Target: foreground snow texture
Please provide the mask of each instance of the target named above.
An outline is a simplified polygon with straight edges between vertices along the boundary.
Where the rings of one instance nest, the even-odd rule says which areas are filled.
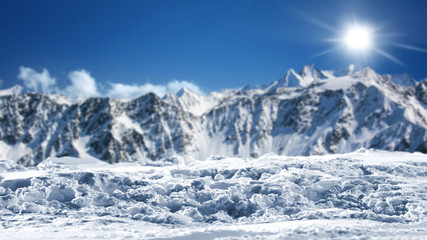
[[[0,161],[0,235],[2,239],[81,239],[85,238],[108,239],[253,239],[347,238],[421,239],[427,237],[427,155],[419,153],[388,152],[375,150],[360,150],[349,154],[301,157],[286,157],[269,154],[256,159],[213,157],[205,161],[185,163],[178,157],[166,159],[152,164],[128,163],[109,165],[96,159],[50,158],[33,168],[25,168],[8,161]]]

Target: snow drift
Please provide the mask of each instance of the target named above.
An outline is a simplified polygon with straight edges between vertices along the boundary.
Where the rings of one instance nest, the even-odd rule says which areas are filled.
[[[232,158],[213,156],[207,160],[185,164],[181,157],[173,157],[150,163],[124,163],[109,165],[95,159],[50,158],[35,167],[25,168],[7,160],[0,161],[0,232],[2,236],[14,236],[16,230],[24,236],[38,230],[41,238],[45,236],[59,237],[54,233],[61,229],[61,237],[72,238],[85,235],[74,234],[77,228],[93,237],[114,238],[149,238],[181,236],[206,238],[210,229],[214,232],[213,236],[229,236],[244,237],[249,233],[270,238],[297,237],[317,237],[313,226],[330,231],[322,233],[324,237],[366,236],[372,232],[387,237],[425,237],[427,220],[427,155],[419,153],[390,152],[374,150],[362,150],[348,154],[302,157],[288,157],[269,154],[256,159]],[[120,234],[100,235],[93,230],[103,226],[107,232]],[[385,228],[394,229],[387,233],[380,233]],[[307,225],[306,220],[316,220]],[[136,231],[145,227],[147,231]]]

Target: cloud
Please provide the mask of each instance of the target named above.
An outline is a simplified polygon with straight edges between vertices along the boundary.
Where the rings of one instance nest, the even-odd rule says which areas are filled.
[[[149,83],[142,85],[127,85],[119,83],[110,83],[111,88],[109,90],[106,95],[113,98],[123,98],[130,99],[138,97],[147,93],[152,92],[159,96],[164,96],[167,92],[167,88],[165,87],[166,86],[149,84]]]
[[[95,80],[90,74],[88,71],[84,70],[77,70],[69,73],[68,76],[71,82],[70,86],[66,87],[64,94],[65,94],[72,97],[81,97],[85,98],[92,97],[96,97],[101,95],[98,90],[96,81]]]
[[[24,86],[28,89],[47,94],[54,93],[57,91],[56,84],[56,79],[50,76],[50,74],[47,69],[42,69],[44,70],[40,73],[36,72],[35,70],[27,67],[21,66],[19,69],[18,79],[20,79],[24,82]]]
[[[55,78],[51,77],[49,72],[45,68],[40,74],[33,69],[21,66],[19,69],[19,73],[18,78],[24,81],[24,86],[30,90],[46,94],[59,93],[72,97],[80,97],[84,98],[95,97],[106,97],[130,99],[136,98],[148,93],[151,92],[161,97],[169,93],[176,93],[184,87],[200,94],[205,94],[197,85],[187,81],[181,81],[174,79],[166,84],[162,85],[147,83],[140,85],[135,84],[130,85],[119,83],[110,83],[106,85],[100,84],[96,82],[95,78],[91,76],[90,72],[83,69],[70,72],[67,77],[70,81],[70,85],[62,89],[57,86]],[[2,82],[0,79],[0,86]],[[101,88],[104,91],[100,91]]]
[[[169,93],[176,93],[184,87],[189,89],[200,94],[204,94],[203,93],[200,88],[196,85],[192,83],[185,81],[172,80],[165,85],[156,85],[148,83],[141,85],[127,85],[119,83],[110,83],[110,88],[106,95],[113,98],[121,98],[132,99],[151,92],[161,97]]]

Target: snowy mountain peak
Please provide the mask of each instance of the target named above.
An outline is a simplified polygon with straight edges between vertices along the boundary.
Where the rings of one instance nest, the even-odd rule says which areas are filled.
[[[201,96],[197,93],[191,90],[186,87],[184,87],[180,89],[176,94],[176,96],[181,98],[182,97],[186,97],[186,96],[194,98],[200,97]]]
[[[295,70],[291,68],[287,73],[285,77],[281,79],[279,84],[284,87],[298,87],[302,86],[302,84],[303,80],[301,76],[294,71]]]
[[[396,84],[403,86],[407,86],[414,87],[417,83],[415,79],[407,73],[402,73],[404,74],[387,74],[383,76],[389,79]]]
[[[297,87],[308,87],[313,83],[323,79],[328,78],[319,70],[312,64],[311,65],[307,65],[302,68],[298,75],[293,68],[289,69],[284,77],[276,81],[275,81],[265,88],[267,90],[272,90],[283,87],[285,88],[289,87],[293,88]]]
[[[377,74],[374,70],[369,67],[365,67],[367,68],[359,69],[361,70],[350,72],[350,70],[348,76],[359,77],[371,77]]]
[[[364,69],[361,65],[355,64],[350,64],[347,69],[349,69],[347,70],[351,73],[359,71],[363,69]]]
[[[339,77],[353,74],[354,73],[361,71],[364,69],[362,66],[355,64],[351,64],[346,68],[339,69],[334,71],[333,74],[335,77]]]
[[[426,109],[427,107],[427,78],[417,84],[416,89],[416,96],[419,101],[423,104]]]
[[[327,77],[313,64],[309,65],[307,65],[302,68],[300,72],[300,76],[308,82],[310,82],[310,83],[321,79],[325,79]]]
[[[304,82],[303,78],[298,74],[292,68],[290,69],[289,69],[284,77],[276,81],[275,81],[268,86],[267,85],[266,90],[273,90],[282,87],[301,87],[303,82]]]
[[[212,155],[255,157],[271,152],[287,155],[306,155],[349,152],[362,148],[372,148],[390,150],[427,152],[427,79],[414,86],[400,86],[369,68],[360,69],[352,64],[345,70],[346,74],[339,77],[333,76],[337,71],[320,71],[312,64],[301,69],[301,75],[290,69],[284,77],[264,87],[258,87],[246,90],[227,90],[201,95],[186,88],[181,89],[177,94],[168,94],[163,99],[151,93],[129,101],[123,101],[107,98],[93,98],[75,102],[63,100],[59,94],[55,96],[30,93],[20,94],[20,87],[11,92],[15,94],[0,95],[0,158],[11,159],[25,165],[36,165],[48,157],[57,156],[93,157],[109,162],[144,160],[158,160],[178,153],[186,159],[206,159]]]
[[[349,73],[348,77],[349,76],[353,78],[353,79],[357,79],[366,83],[380,83],[387,82],[387,79],[385,78],[381,75],[376,72],[371,68],[369,67],[367,67],[360,70]]]
[[[16,85],[12,87],[7,89],[0,90],[0,96],[5,96],[10,95],[21,94],[25,92],[24,88],[23,87],[19,85]]]
[[[255,86],[249,85],[245,86],[242,90],[247,91],[258,89],[271,91],[280,88],[304,88],[309,86],[314,83],[346,76],[353,78],[360,78],[368,74],[376,74],[372,69],[368,68],[364,68],[359,65],[351,64],[346,68],[335,70],[320,70],[313,64],[305,65],[298,74],[293,68],[289,69],[284,77],[271,83],[267,85]],[[372,71],[372,73],[367,72]]]
[[[200,116],[201,115],[217,104],[218,100],[217,94],[213,93],[206,95],[201,95],[185,87],[184,87],[175,94],[168,94],[163,98],[165,102],[176,105],[186,112],[188,112],[196,116]]]

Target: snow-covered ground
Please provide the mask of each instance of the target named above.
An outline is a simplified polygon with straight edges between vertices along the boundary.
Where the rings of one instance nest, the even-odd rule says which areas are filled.
[[[289,157],[270,154],[256,159],[231,158],[215,156],[205,161],[186,163],[179,157],[173,157],[154,163],[124,163],[109,165],[95,159],[55,158],[47,159],[36,167],[25,168],[5,160],[0,161],[0,239],[274,239],[329,238],[352,239],[427,239],[427,155],[418,153],[391,152],[372,150],[360,150],[349,154],[302,157]]]

